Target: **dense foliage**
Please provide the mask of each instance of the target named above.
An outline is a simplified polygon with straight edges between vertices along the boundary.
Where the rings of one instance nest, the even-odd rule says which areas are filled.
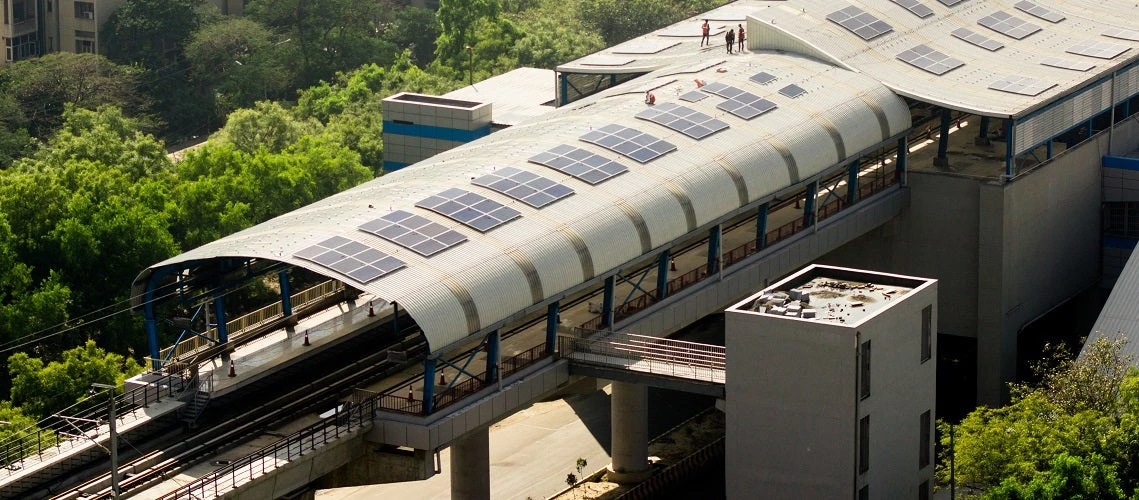
[[[954,428],[954,448],[950,448],[950,428],[945,422],[940,425],[941,443],[945,450],[938,473],[943,482],[948,482],[950,453],[954,460],[955,478],[961,489],[992,499],[1132,498],[1139,490],[1139,371],[1127,370],[1128,360],[1120,355],[1123,339],[1097,341],[1083,357],[1074,360],[1056,357],[1040,366],[1041,382],[1035,385],[1015,385],[1010,405],[999,408],[978,408]]]

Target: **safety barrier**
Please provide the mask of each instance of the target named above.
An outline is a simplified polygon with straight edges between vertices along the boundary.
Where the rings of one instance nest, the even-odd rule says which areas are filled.
[[[726,365],[726,348],[721,346],[624,333],[605,333],[591,338],[559,337],[558,358],[612,366],[648,373],[716,383],[724,383],[724,372]]]
[[[0,462],[6,475],[10,475],[41,462],[49,462],[55,457],[91,443],[108,435],[109,399],[101,395],[94,395],[42,420],[35,425],[17,431],[0,442]],[[146,417],[145,413],[140,410],[169,397],[181,396],[185,391],[198,389],[196,380],[179,374],[162,376],[145,385],[114,396],[117,415],[116,422],[121,426]],[[93,454],[103,454],[102,450],[91,445]]]
[[[226,322],[226,329],[231,342],[239,341],[249,332],[261,326],[284,317],[281,302],[276,302],[269,305]],[[204,348],[218,344],[217,328],[210,328],[206,332],[183,340],[174,345],[160,350],[160,360],[178,359]],[[292,295],[291,299],[294,309],[294,314],[298,314],[310,306],[344,290],[344,284],[336,280],[329,280],[300,292]]]

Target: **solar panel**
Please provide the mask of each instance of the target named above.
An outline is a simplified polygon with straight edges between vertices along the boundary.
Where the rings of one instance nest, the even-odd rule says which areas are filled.
[[[1013,5],[1014,7],[1035,17],[1046,20],[1052,23],[1058,23],[1066,18],[1061,14],[1026,0],[1022,0]]]
[[[1002,11],[997,11],[978,20],[979,24],[997,32],[1018,40],[1022,39],[1036,32],[1042,30],[1040,26],[1020,19]]]
[[[827,15],[827,19],[843,27],[867,41],[871,40],[881,35],[889,32],[893,30],[892,26],[857,7],[850,6]]]
[[[1082,61],[1076,61],[1052,57],[1048,57],[1041,60],[1040,64],[1053,67],[1084,72],[1089,70],[1095,67],[1095,65]]]
[[[753,75],[749,78],[752,81],[762,85],[765,85],[775,80],[776,78],[775,76],[769,73],[765,72],[761,72]]]
[[[406,266],[405,262],[367,245],[345,237],[335,236],[294,253],[294,257],[304,259],[349,277],[361,283],[367,283]]]
[[[583,141],[595,144],[633,159],[641,163],[645,163],[676,149],[676,146],[653,136],[625,126],[611,124],[604,127],[590,131],[580,137]]]
[[[1014,75],[1008,75],[990,84],[987,88],[1005,92],[1029,96],[1035,96],[1055,86],[1056,84],[1031,78]]]
[[[688,102],[697,102],[704,99],[708,97],[706,94],[697,90],[693,90],[681,95],[678,99]]]
[[[923,19],[934,14],[933,10],[923,4],[917,0],[890,0],[894,3],[905,8],[913,14]]]
[[[966,28],[958,28],[953,31],[952,35],[971,44],[985,49],[991,51],[995,51],[1004,47],[1003,43],[980,34]]]
[[[674,103],[662,103],[638,113],[636,117],[654,122],[698,140],[724,129],[729,128],[728,124],[703,113],[694,110]]]
[[[1129,49],[1129,47],[1125,45],[1093,40],[1083,40],[1065,51],[1069,53],[1104,59],[1112,59],[1116,57]]]
[[[531,172],[513,167],[504,167],[473,180],[474,184],[492,189],[536,208],[540,208],[570,195],[574,194],[574,190],[565,185]]]
[[[379,218],[358,226],[359,230],[375,235],[416,252],[423,256],[427,257],[463,242],[467,240],[466,236],[420,216],[401,210],[396,210]]]
[[[775,103],[739,88],[717,82],[704,85],[701,90],[723,97],[727,100],[716,107],[743,119],[748,120],[772,110],[777,107]]]
[[[529,161],[538,164],[560,171],[590,184],[595,185],[627,171],[627,167],[621,164],[583,149],[563,144],[541,153],[530,158]]]
[[[417,202],[416,206],[434,211],[482,232],[495,228],[521,215],[520,212],[480,195],[456,188],[452,188]]]
[[[922,43],[912,48],[904,51],[898,54],[897,58],[913,66],[939,76],[965,64],[964,63],[941,52],[930,48]]]
[[[952,7],[966,0],[938,0],[939,2],[947,7]]]
[[[1102,34],[1108,37],[1133,41],[1139,41],[1139,31],[1136,31],[1112,27],[1105,30]]]
[[[791,98],[795,98],[807,92],[806,90],[795,84],[791,84],[780,89],[779,93],[787,97]]]

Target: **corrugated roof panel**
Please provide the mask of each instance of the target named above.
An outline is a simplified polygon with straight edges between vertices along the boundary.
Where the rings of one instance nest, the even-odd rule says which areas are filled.
[[[1139,310],[1136,306],[1135,297],[1139,296],[1139,252],[1132,252],[1088,336],[1080,355],[1088,351],[1088,347],[1101,339],[1111,339],[1121,336],[1127,340],[1121,354],[1130,357],[1131,366],[1139,366]]]

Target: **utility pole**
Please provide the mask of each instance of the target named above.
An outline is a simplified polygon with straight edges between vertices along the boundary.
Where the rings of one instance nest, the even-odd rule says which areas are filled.
[[[469,85],[473,87],[473,49],[470,45],[466,45],[466,50],[469,56]]]
[[[118,436],[116,426],[115,399],[115,386],[93,382],[92,387],[96,389],[108,390],[110,395],[109,414],[110,449],[109,449],[111,464],[111,480],[112,496],[116,499],[120,498],[118,463]]]

